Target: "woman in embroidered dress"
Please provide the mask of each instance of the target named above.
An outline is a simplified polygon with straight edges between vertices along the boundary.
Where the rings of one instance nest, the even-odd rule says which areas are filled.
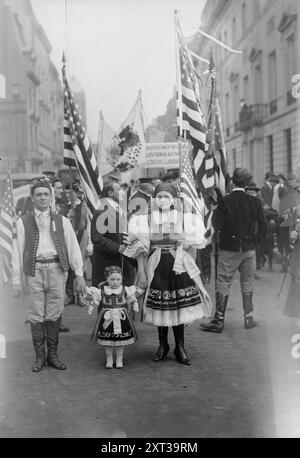
[[[136,258],[138,263],[138,275],[140,284],[147,283],[147,289],[145,297],[145,321],[158,327],[159,347],[153,358],[154,361],[159,361],[165,358],[169,350],[168,337],[168,329],[172,326],[176,345],[174,352],[177,361],[182,364],[190,365],[191,363],[184,349],[184,326],[198,319],[211,316],[212,308],[211,300],[202,283],[199,270],[195,262],[196,250],[206,247],[205,228],[201,217],[191,213],[183,212],[180,200],[177,195],[177,190],[172,184],[162,183],[156,187],[150,215],[134,214],[129,222],[129,244],[123,255]]]
[[[123,368],[123,353],[124,347],[133,344],[137,339],[137,335],[133,324],[129,314],[130,310],[138,311],[137,295],[141,295],[144,292],[139,288],[135,286],[124,287],[121,270],[120,266],[109,266],[104,269],[104,273],[106,281],[99,284],[98,288],[94,287],[87,287],[87,294],[80,299],[83,303],[88,305],[88,314],[92,313],[94,304],[98,306],[98,315],[91,339],[97,342],[105,347],[106,357],[106,368],[112,368],[114,363],[113,358],[115,349],[116,359],[116,368]]]
[[[290,237],[290,241],[292,246],[294,247],[291,253],[290,269],[291,280],[289,289],[286,301],[284,310],[284,314],[291,317],[300,319],[300,244],[299,240],[300,226],[300,204],[295,209],[294,213],[295,223],[295,229],[291,232]]]

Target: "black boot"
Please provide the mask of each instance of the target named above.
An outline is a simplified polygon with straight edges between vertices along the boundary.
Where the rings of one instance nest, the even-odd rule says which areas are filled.
[[[184,347],[184,326],[183,324],[178,326],[173,326],[173,330],[176,346],[174,352],[176,359],[179,363],[186,365],[191,365],[191,362],[186,353]]]
[[[210,323],[201,325],[201,329],[204,331],[217,333],[221,333],[223,331],[224,325],[225,313],[229,295],[224,295],[220,293],[216,292],[216,310],[215,315],[213,319]]]
[[[153,357],[153,361],[159,361],[165,358],[169,350],[168,339],[168,327],[164,327],[160,326],[158,327],[159,343],[159,347],[157,351]]]
[[[58,343],[59,339],[59,326],[61,321],[60,317],[57,321],[46,321],[47,344],[48,350],[47,360],[48,366],[51,366],[57,369],[62,370],[66,369],[66,365],[59,361],[57,354]]]
[[[35,362],[32,367],[32,372],[38,372],[42,369],[45,364],[46,360],[45,345],[45,323],[43,322],[34,323],[30,322],[32,337],[34,347],[36,354],[36,358]]]
[[[253,309],[253,304],[252,297],[253,299],[253,294],[254,293],[251,292],[247,293],[243,293],[242,295],[242,299],[244,315],[244,325],[245,329],[250,329],[259,326],[259,325],[254,319],[252,315]]]

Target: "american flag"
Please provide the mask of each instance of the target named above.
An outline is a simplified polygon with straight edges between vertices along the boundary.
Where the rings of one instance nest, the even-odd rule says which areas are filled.
[[[207,139],[207,129],[201,103],[200,94],[199,78],[195,71],[191,57],[184,39],[182,33],[178,18],[176,17],[175,23],[178,48],[177,59],[177,73],[179,77],[177,83],[177,120],[178,136],[190,140],[193,146],[193,153],[192,164],[194,169],[197,185],[204,207],[204,222],[206,229],[206,236],[209,241],[213,235],[212,220],[212,196],[214,195],[215,181],[214,157],[209,154]]]
[[[90,217],[95,211],[103,185],[102,179],[97,166],[97,161],[93,152],[84,126],[82,125],[81,118],[73,98],[73,95],[66,77],[65,66],[64,64],[62,70],[64,89],[64,164],[72,167],[76,167],[80,176],[80,180],[83,186]]]
[[[208,131],[209,133],[209,154],[214,160],[214,173],[216,189],[220,192],[221,195],[225,195],[228,187],[228,178],[229,176],[227,171],[225,141],[224,140],[222,126],[221,115],[219,103],[216,93],[216,81],[215,68],[212,56],[211,56],[209,69],[211,81],[211,91],[209,111]]]
[[[189,147],[188,143],[180,142],[179,148],[180,160],[180,196],[184,201],[185,207],[202,217],[202,212],[203,206],[197,194],[194,176],[192,167],[190,154]]]
[[[4,184],[2,202],[1,201],[0,220],[0,237],[1,261],[2,279],[4,284],[8,282],[9,278],[11,277],[12,265],[13,244],[13,240],[16,236],[15,221],[15,215],[13,197],[13,191],[11,175],[9,170],[7,178]]]
[[[210,193],[214,188],[214,163],[213,159],[208,153],[208,146],[206,138],[206,124],[202,108],[199,87],[199,78],[195,71],[191,57],[181,31],[179,21],[177,20],[176,32],[178,39],[178,72],[180,76],[177,85],[177,118],[178,136],[190,140],[193,146],[193,164],[197,180],[199,191],[204,195]]]

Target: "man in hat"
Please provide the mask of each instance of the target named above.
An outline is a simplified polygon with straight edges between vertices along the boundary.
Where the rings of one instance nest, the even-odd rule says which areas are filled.
[[[276,179],[274,175],[270,172],[265,173],[265,178],[263,186],[261,188],[261,196],[265,203],[271,208],[272,206],[273,195],[274,191],[274,187],[276,183]]]
[[[52,212],[51,207],[51,189],[48,181],[36,182],[32,187],[31,191],[34,208],[33,212],[26,214],[17,221],[17,245],[14,250],[13,263],[13,283],[15,296],[19,297],[22,293],[21,280],[23,271],[29,289],[30,301],[28,305],[28,319],[31,329],[33,343],[36,354],[36,360],[32,368],[32,372],[39,372],[47,361],[48,365],[60,370],[66,369],[66,365],[58,359],[57,352],[59,337],[59,327],[64,306],[65,284],[70,263],[76,274],[76,288],[79,293],[85,293],[85,283],[82,270],[82,258],[76,236],[69,220],[65,217]],[[46,358],[45,345],[46,340],[48,353]]]
[[[136,190],[130,197],[128,205],[128,210],[129,218],[137,212],[142,213],[147,213],[149,205],[155,189],[152,183],[154,179],[150,178],[140,178]]]
[[[202,325],[202,330],[210,332],[221,333],[224,326],[225,313],[229,295],[229,291],[235,272],[239,269],[244,317],[244,325],[247,330],[258,325],[253,317],[253,304],[252,300],[256,267],[255,254],[255,245],[263,239],[266,233],[267,226],[262,205],[258,199],[246,193],[245,189],[249,184],[252,177],[246,168],[236,168],[232,176],[233,188],[231,193],[223,197],[213,215],[213,225],[216,233],[219,232],[219,256],[217,270],[216,311],[214,319],[208,325]]]

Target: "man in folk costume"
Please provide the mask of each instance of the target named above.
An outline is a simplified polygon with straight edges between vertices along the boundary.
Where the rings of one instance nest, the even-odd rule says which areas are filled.
[[[255,248],[265,237],[267,229],[267,224],[261,203],[257,198],[246,193],[245,189],[249,184],[252,178],[247,169],[237,167],[232,176],[233,191],[221,199],[218,206],[213,215],[212,221],[216,233],[220,231],[219,242],[219,254],[217,270],[216,311],[213,320],[208,324],[202,326],[202,330],[221,334],[224,326],[225,312],[228,300],[230,287],[235,273],[239,269],[245,329],[249,329],[258,325],[253,316],[253,304],[252,300],[256,267]]]
[[[14,250],[13,263],[13,283],[15,296],[19,297],[22,293],[21,280],[23,271],[28,286],[30,301],[28,305],[28,320],[31,327],[32,339],[36,354],[36,360],[32,368],[33,372],[39,372],[47,361],[48,365],[60,370],[66,369],[66,365],[58,359],[57,352],[59,337],[59,327],[64,306],[65,286],[69,265],[74,269],[76,276],[76,290],[80,293],[85,293],[85,283],[82,270],[82,259],[78,243],[70,221],[63,216],[53,213],[51,209],[51,189],[48,181],[34,183],[31,190],[34,207],[33,212],[26,214],[17,221],[17,243]],[[47,358],[44,345],[47,340]]]
[[[58,178],[53,178],[53,187],[55,202],[55,207],[56,213],[57,213],[66,217],[67,217],[70,206],[67,201],[65,194],[64,196],[62,181]],[[60,324],[59,331],[62,332],[70,332],[70,328],[65,326],[62,322],[62,319]],[[65,301],[65,306],[66,304],[66,299]]]

